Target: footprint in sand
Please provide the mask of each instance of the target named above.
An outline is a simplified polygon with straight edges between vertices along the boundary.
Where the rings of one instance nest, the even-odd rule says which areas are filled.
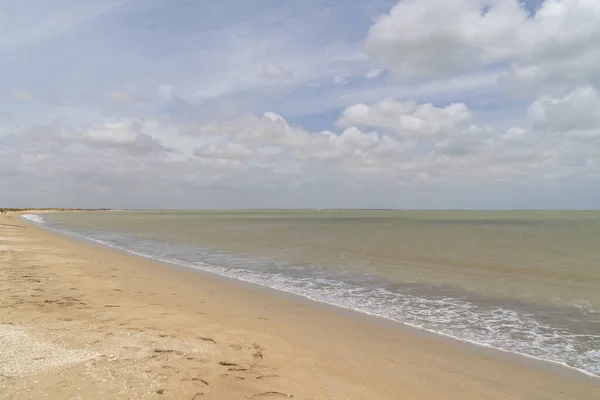
[[[263,348],[259,345],[255,343],[253,343],[252,346],[254,348],[255,352],[252,356],[256,359],[262,359],[263,357]]]
[[[238,364],[234,363],[227,362],[221,361],[223,362],[219,362],[219,365],[224,366],[231,366],[235,367],[239,366]]]
[[[256,380],[263,380],[268,379],[277,378],[280,376],[276,374],[272,374],[274,375],[262,375],[257,377]]]
[[[238,380],[245,380],[245,378],[243,377],[238,376],[230,374],[224,373],[225,374],[221,374],[219,377],[223,379],[230,378]]]
[[[266,397],[277,397],[292,398],[295,396],[288,394],[287,394],[280,392],[274,391],[270,391],[268,392],[258,393],[252,396],[253,398]]]
[[[209,382],[201,378],[197,377],[193,378],[192,377],[192,381],[197,382],[199,382],[207,386],[209,386]]]

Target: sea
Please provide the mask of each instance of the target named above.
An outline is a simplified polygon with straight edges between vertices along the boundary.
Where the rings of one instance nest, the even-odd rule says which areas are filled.
[[[600,377],[600,211],[421,211],[337,210],[254,210],[250,211],[137,211],[45,213],[23,215],[32,223],[148,258],[232,278],[378,317],[463,341],[565,366],[591,376]]]

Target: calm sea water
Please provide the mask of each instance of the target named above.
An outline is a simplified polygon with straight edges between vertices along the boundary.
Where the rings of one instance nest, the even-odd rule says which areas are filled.
[[[322,302],[356,310],[463,340],[565,365],[591,375],[600,376],[600,212],[407,212],[385,211],[256,211],[212,212],[132,212],[58,213],[29,217],[50,228],[91,239],[141,255],[223,275],[293,293]]]

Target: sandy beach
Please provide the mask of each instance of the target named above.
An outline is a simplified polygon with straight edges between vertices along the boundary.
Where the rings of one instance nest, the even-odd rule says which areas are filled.
[[[305,400],[340,399],[554,399],[592,400],[600,398],[600,381],[559,367],[462,344],[414,330],[394,327],[367,318],[233,283],[195,271],[172,267],[76,240],[38,228],[23,221],[15,214],[0,217],[0,397],[10,399],[301,399]]]

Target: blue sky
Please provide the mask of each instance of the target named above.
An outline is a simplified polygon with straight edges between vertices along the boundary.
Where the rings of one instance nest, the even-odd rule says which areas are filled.
[[[515,0],[379,0],[310,0],[285,2],[273,0],[224,0],[217,2],[185,0],[98,0],[90,3],[73,0],[0,0],[0,188],[0,203],[25,206],[140,207],[370,207],[429,208],[598,208],[600,147],[599,83],[600,5],[591,0],[555,0],[519,2]]]

